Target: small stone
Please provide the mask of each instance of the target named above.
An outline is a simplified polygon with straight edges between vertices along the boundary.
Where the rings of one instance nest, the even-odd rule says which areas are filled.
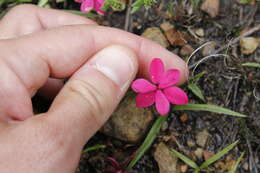
[[[156,42],[162,46],[166,48],[170,45],[169,44],[167,40],[164,35],[160,29],[161,28],[155,27],[149,27],[151,28],[147,28],[142,35],[143,37],[147,38]]]
[[[153,114],[150,108],[137,108],[135,102],[135,94],[131,91],[130,90],[121,102],[116,110],[112,115],[108,122],[105,124],[101,130],[104,134],[114,137],[121,140],[134,143],[139,141],[146,133],[150,125],[153,120]]]
[[[188,115],[185,113],[184,113],[180,116],[180,119],[183,123],[187,122],[188,118]]]
[[[180,173],[180,169],[178,163],[178,159],[175,155],[171,153],[170,149],[163,143],[160,143],[156,148],[154,155],[154,157],[157,162],[159,167],[160,173]]]
[[[201,28],[197,28],[199,29],[195,29],[195,34],[200,37],[204,37],[204,30]]]
[[[216,42],[212,42],[208,44],[202,48],[202,54],[203,56],[207,56],[211,54],[215,51],[217,43],[216,45]]]
[[[186,173],[188,169],[188,166],[186,165],[181,165],[180,169],[182,173]]]
[[[172,46],[184,46],[187,42],[184,37],[183,33],[179,31],[177,31],[175,27],[173,27],[175,26],[171,24],[168,22],[164,22],[166,23],[162,23],[160,26],[164,32],[165,35],[168,40]]]
[[[170,30],[174,30],[175,28],[173,24],[172,26],[172,24],[168,22],[165,22],[160,25],[161,28],[164,32]]]
[[[194,152],[194,153],[198,159],[202,159],[203,153],[203,149],[201,148],[197,148]]]
[[[210,134],[208,132],[205,128],[204,130],[198,133],[196,137],[196,142],[200,147],[204,148],[206,144]]]
[[[243,37],[245,38],[241,38],[240,41],[240,50],[243,54],[248,55],[253,53],[259,45],[260,43],[260,41],[257,39],[253,37]]]
[[[206,0],[202,3],[201,8],[201,10],[209,14],[212,18],[216,17],[219,13],[219,8],[220,4],[219,0]]]
[[[216,168],[223,169],[225,167],[225,163],[221,161],[219,161],[214,164],[214,165]]]
[[[167,121],[165,121],[162,126],[161,129],[161,131],[166,131],[168,129],[168,125],[169,126]]]
[[[242,167],[243,167],[244,170],[248,170],[249,169],[249,165],[248,162],[245,162]]]
[[[190,148],[195,146],[196,145],[194,141],[190,139],[188,139],[187,142],[187,144]]]
[[[204,160],[207,160],[214,155],[214,154],[208,151],[204,150],[203,152],[203,156]]]
[[[187,44],[183,46],[180,51],[180,55],[183,56],[187,56],[191,55],[194,50],[192,47],[193,46],[191,46]]]

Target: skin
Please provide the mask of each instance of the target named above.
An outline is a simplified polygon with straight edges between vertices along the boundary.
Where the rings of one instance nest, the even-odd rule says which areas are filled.
[[[0,123],[0,167],[1,173],[10,173],[14,172],[31,173],[37,172],[42,173],[69,173],[74,172],[78,164],[81,151],[84,145],[107,120],[116,107],[137,73],[139,77],[148,77],[148,68],[150,60],[155,57],[160,57],[167,64],[167,68],[175,68],[181,71],[181,84],[187,79],[188,73],[186,65],[180,58],[153,42],[129,33],[113,28],[98,26],[95,22],[81,17],[55,10],[45,9],[30,5],[24,5],[13,8],[0,22]],[[43,96],[54,98],[49,111],[43,114],[33,115],[31,98],[38,90]],[[63,86],[62,79],[70,77],[69,81]]]

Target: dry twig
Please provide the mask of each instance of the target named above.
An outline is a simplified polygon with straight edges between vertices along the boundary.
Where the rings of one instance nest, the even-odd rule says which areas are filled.
[[[257,25],[241,35],[234,39],[228,44],[225,45],[221,47],[215,51],[214,50],[213,54],[217,54],[222,51],[228,48],[228,47],[233,45],[237,43],[241,38],[246,37],[258,31],[259,29],[260,31],[260,24]]]
[[[125,29],[125,31],[129,31],[129,27],[131,19],[131,9],[133,8],[131,8],[133,0],[129,0],[127,10],[125,21],[124,31]]]

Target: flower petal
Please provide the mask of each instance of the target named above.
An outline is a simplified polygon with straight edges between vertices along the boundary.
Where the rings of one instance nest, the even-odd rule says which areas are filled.
[[[170,104],[163,92],[161,90],[157,90],[155,95],[155,99],[156,109],[157,110],[159,114],[164,115],[165,115],[169,112],[170,108]]]
[[[164,65],[161,59],[157,58],[154,58],[151,63],[150,66],[150,75],[152,82],[156,84],[159,83],[163,75],[164,71]]]
[[[140,93],[146,93],[156,90],[156,86],[151,83],[148,81],[144,79],[139,79],[135,80],[132,84],[131,87],[135,92]]]
[[[104,0],[103,1],[101,0],[94,0],[95,3],[94,6],[95,9],[99,14],[104,15],[105,13],[106,12],[101,9],[103,6]]]
[[[73,0],[78,3],[81,3],[85,0]]]
[[[96,0],[98,3],[102,5],[106,0]]]
[[[87,13],[93,9],[94,7],[94,0],[84,0],[81,5],[81,11]]]
[[[141,108],[148,107],[154,104],[155,100],[155,92],[151,92],[147,93],[139,93],[136,98],[136,103],[137,107]]]
[[[186,93],[181,89],[177,87],[173,86],[174,87],[169,87],[163,90],[164,93],[168,100],[173,104],[180,105],[187,104],[188,102],[188,97]]]
[[[164,74],[160,81],[159,88],[164,89],[162,88],[166,88],[175,84],[178,82],[179,82],[180,77],[180,73],[179,70],[175,69],[169,69],[171,70],[167,70]]]

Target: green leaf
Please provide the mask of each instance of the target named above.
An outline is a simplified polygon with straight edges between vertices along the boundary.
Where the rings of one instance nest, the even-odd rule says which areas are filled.
[[[185,163],[191,167],[195,169],[200,167],[193,161],[184,155],[173,149],[171,149],[171,152],[175,155]]]
[[[44,7],[48,2],[48,0],[39,0],[37,5],[40,7]]]
[[[243,4],[247,4],[251,2],[253,0],[240,0],[240,3]]]
[[[229,145],[223,149],[213,156],[211,157],[203,163],[200,167],[200,169],[206,168],[213,163],[218,160],[226,154],[231,150],[237,145],[239,141],[235,141],[235,142]]]
[[[238,169],[239,164],[241,161],[245,153],[246,152],[243,152],[235,163],[228,172],[229,173],[236,173],[237,167]]]
[[[23,3],[29,3],[33,1],[31,0],[17,0],[14,2]]]
[[[5,2],[5,0],[0,0],[0,8]]]
[[[214,105],[202,104],[188,104],[184,105],[181,105],[175,106],[173,110],[178,111],[183,111],[187,110],[196,111],[206,111],[222,114],[230,115],[240,117],[247,117],[246,115],[235,112],[231,110]]]
[[[206,74],[206,72],[202,72],[189,79],[189,81],[192,81],[194,83],[198,82],[198,80]]]
[[[160,130],[161,127],[166,120],[167,118],[167,116],[159,116],[153,125],[149,132],[144,141],[137,151],[134,157],[131,161],[126,169],[128,170],[134,167],[134,166],[144,154],[150,147],[156,138],[157,135]]]
[[[139,0],[135,1],[132,5],[132,9],[131,12],[132,14],[139,10],[143,5],[144,7],[144,0]]]
[[[200,168],[196,168],[193,172],[194,173],[200,173],[201,169]]]
[[[121,0],[106,0],[102,8],[102,10],[107,11],[110,7],[115,11],[123,11],[126,7],[125,1]]]
[[[194,94],[204,102],[205,102],[205,99],[203,94],[200,88],[194,83],[190,83],[189,85],[188,83],[188,89],[192,91],[193,95]]]
[[[85,153],[95,150],[107,148],[106,147],[105,145],[94,145],[96,146],[89,147],[82,151],[84,153]]]
[[[249,67],[251,67],[260,68],[260,63],[256,63],[248,62],[247,63],[243,63],[242,66]]]

